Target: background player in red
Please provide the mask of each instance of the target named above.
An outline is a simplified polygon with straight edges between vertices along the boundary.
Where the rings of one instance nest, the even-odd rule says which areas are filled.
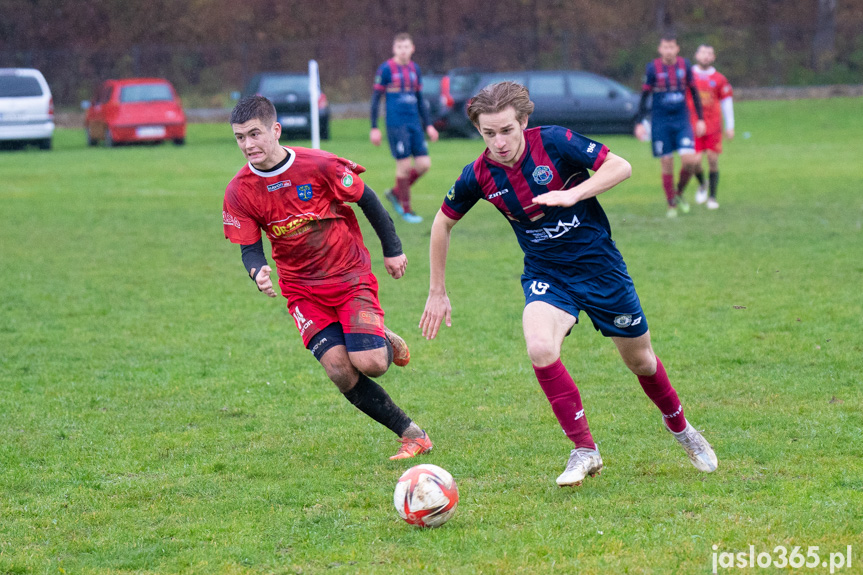
[[[452,227],[481,199],[491,202],[508,220],[525,255],[521,281],[525,298],[523,326],[528,355],[539,383],[567,437],[574,443],[565,471],[555,480],[559,486],[580,485],[586,476],[598,474],[604,464],[591,434],[578,389],[560,357],[562,342],[576,324],[581,311],[585,311],[596,329],[614,342],[624,363],[637,377],[641,387],[662,413],[664,424],[682,446],[696,468],[707,473],[717,469],[716,455],[701,434],[687,421],[677,394],[653,350],[646,318],[622,257],[612,240],[610,224],[596,197],[631,176],[631,165],[602,144],[556,125],[525,129],[534,106],[525,87],[511,81],[485,86],[471,101],[467,113],[488,146],[479,158],[466,166],[444,200],[432,226],[430,245],[430,291],[419,325],[425,338],[434,339],[442,322],[451,323],[451,308],[445,285],[445,271]]]
[[[438,132],[431,123],[422,95],[422,76],[419,66],[411,60],[415,49],[410,34],[401,33],[395,36],[393,44],[393,57],[381,64],[376,73],[371,105],[371,122],[370,141],[376,146],[380,145],[382,137],[377,124],[380,98],[385,94],[387,134],[392,154],[396,161],[395,186],[386,194],[396,211],[407,223],[419,223],[423,219],[413,211],[411,204],[411,187],[416,180],[429,170],[431,163],[425,138],[426,134],[432,142],[438,140]]]
[[[324,151],[295,147],[289,149],[278,144],[281,131],[272,102],[259,95],[240,99],[229,119],[237,142],[248,162],[227,185],[223,206],[224,235],[232,242],[240,244],[243,262],[258,289],[270,297],[276,296],[262,244],[262,230],[270,241],[279,276],[279,286],[304,343],[322,365],[330,379],[353,405],[398,435],[402,444],[397,454],[389,459],[409,458],[433,449],[426,433],[397,406],[384,389],[370,378],[383,375],[393,362],[403,367],[411,358],[405,341],[384,326],[384,313],[378,301],[378,286],[354,211],[345,202],[357,203],[382,241],[386,271],[396,280],[404,274],[407,262],[393,223],[377,196],[359,177],[364,167]]]
[[[660,40],[658,47],[659,57],[647,64],[638,116],[639,121],[647,116],[647,98],[652,95],[650,139],[651,138],[653,156],[660,159],[663,187],[668,205],[667,216],[676,218],[678,208],[685,213],[689,211],[689,205],[685,200],[681,189],[674,186],[674,151],[679,153],[683,170],[692,171],[696,167],[694,137],[702,135],[705,129],[698,95],[688,60],[679,56],[679,46],[674,35],[665,34]],[[697,122],[690,124],[686,101],[686,92],[691,93],[698,118]],[[635,136],[641,140],[646,140],[646,126],[639,122],[635,128]]]
[[[699,182],[699,187],[695,197],[696,204],[707,204],[707,209],[718,209],[719,205],[716,198],[719,177],[718,158],[722,150],[722,118],[725,124],[725,137],[730,140],[734,137],[733,91],[726,77],[714,68],[715,56],[714,47],[702,43],[698,48],[695,55],[696,64],[692,70],[701,102],[706,129],[705,134],[695,140],[697,164],[693,173]],[[709,195],[704,179],[702,163],[702,155],[706,151],[709,169]],[[681,193],[690,178],[690,173],[681,170],[679,188]],[[697,118],[692,100],[687,99],[693,124]]]

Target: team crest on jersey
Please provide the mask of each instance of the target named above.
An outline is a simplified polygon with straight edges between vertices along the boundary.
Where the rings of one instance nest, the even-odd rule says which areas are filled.
[[[343,176],[342,181],[342,185],[345,187],[350,187],[353,183],[353,176],[349,173],[347,173]]]
[[[446,195],[447,199],[452,200],[450,201],[454,200],[455,197],[454,186],[452,186]]]
[[[535,182],[540,185],[546,185],[551,182],[553,178],[553,174],[549,166],[543,165],[536,167],[532,174],[532,176]]]
[[[298,198],[303,201],[309,201],[313,196],[313,192],[311,184],[303,184],[296,187]]]

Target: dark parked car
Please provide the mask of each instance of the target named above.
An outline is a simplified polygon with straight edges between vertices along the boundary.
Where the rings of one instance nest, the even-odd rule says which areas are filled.
[[[445,99],[442,94],[442,89],[441,84],[445,76],[438,74],[424,74],[422,76],[422,92],[424,102],[429,113],[429,117],[432,121],[440,116]]]
[[[444,134],[468,137],[480,137],[468,120],[466,110],[469,99],[487,85],[506,80],[514,81],[527,86],[536,109],[530,118],[529,126],[554,124],[563,126],[585,134],[632,133],[634,127],[640,96],[613,80],[593,73],[572,70],[552,71],[483,72],[462,69],[450,72],[442,82],[442,98],[450,103],[435,119],[435,127]]]
[[[311,123],[309,77],[307,73],[273,72],[256,74],[248,84],[243,96],[259,94],[266,97],[272,101],[276,109],[278,120],[282,127],[282,134],[289,137],[311,139]],[[330,112],[326,95],[321,91],[317,103],[319,114],[320,139],[329,139],[329,128]]]

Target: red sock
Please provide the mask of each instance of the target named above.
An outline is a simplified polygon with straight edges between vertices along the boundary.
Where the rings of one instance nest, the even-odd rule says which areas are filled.
[[[576,447],[597,448],[590,432],[578,389],[562,362],[559,358],[555,363],[545,367],[534,366],[535,373],[541,387],[550,402],[553,411],[565,433],[574,442]]]
[[[677,191],[678,195],[682,195],[685,189],[693,174],[685,168],[681,168],[679,176],[679,181],[677,187]]]
[[[657,356],[657,372],[651,376],[638,376],[638,380],[646,394],[661,411],[668,427],[674,432],[680,432],[684,430],[686,425],[683,409],[676,392],[671,385],[663,365]]]
[[[404,212],[411,212],[410,195],[410,178],[397,178],[394,190],[395,195],[402,205]]]
[[[663,186],[667,200],[669,206],[674,206],[675,189],[674,188],[674,179],[673,174],[664,174],[663,172],[662,177]]]
[[[411,170],[409,176],[409,185],[412,185],[419,179],[421,175],[415,168],[411,168]]]

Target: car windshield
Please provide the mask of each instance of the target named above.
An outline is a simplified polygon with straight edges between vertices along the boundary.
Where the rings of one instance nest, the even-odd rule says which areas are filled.
[[[159,83],[157,84],[139,84],[123,86],[120,93],[120,102],[125,103],[161,101],[173,101],[173,95],[170,88],[167,84]]]
[[[0,75],[0,97],[6,98],[27,97],[41,96],[43,94],[42,89],[37,79],[31,76]]]
[[[440,94],[441,76],[424,76],[422,79],[422,92],[425,97],[434,96]]]
[[[288,92],[309,92],[309,80],[307,76],[301,75],[286,75],[284,76],[268,76],[262,77],[257,91],[262,95],[281,94]]]

